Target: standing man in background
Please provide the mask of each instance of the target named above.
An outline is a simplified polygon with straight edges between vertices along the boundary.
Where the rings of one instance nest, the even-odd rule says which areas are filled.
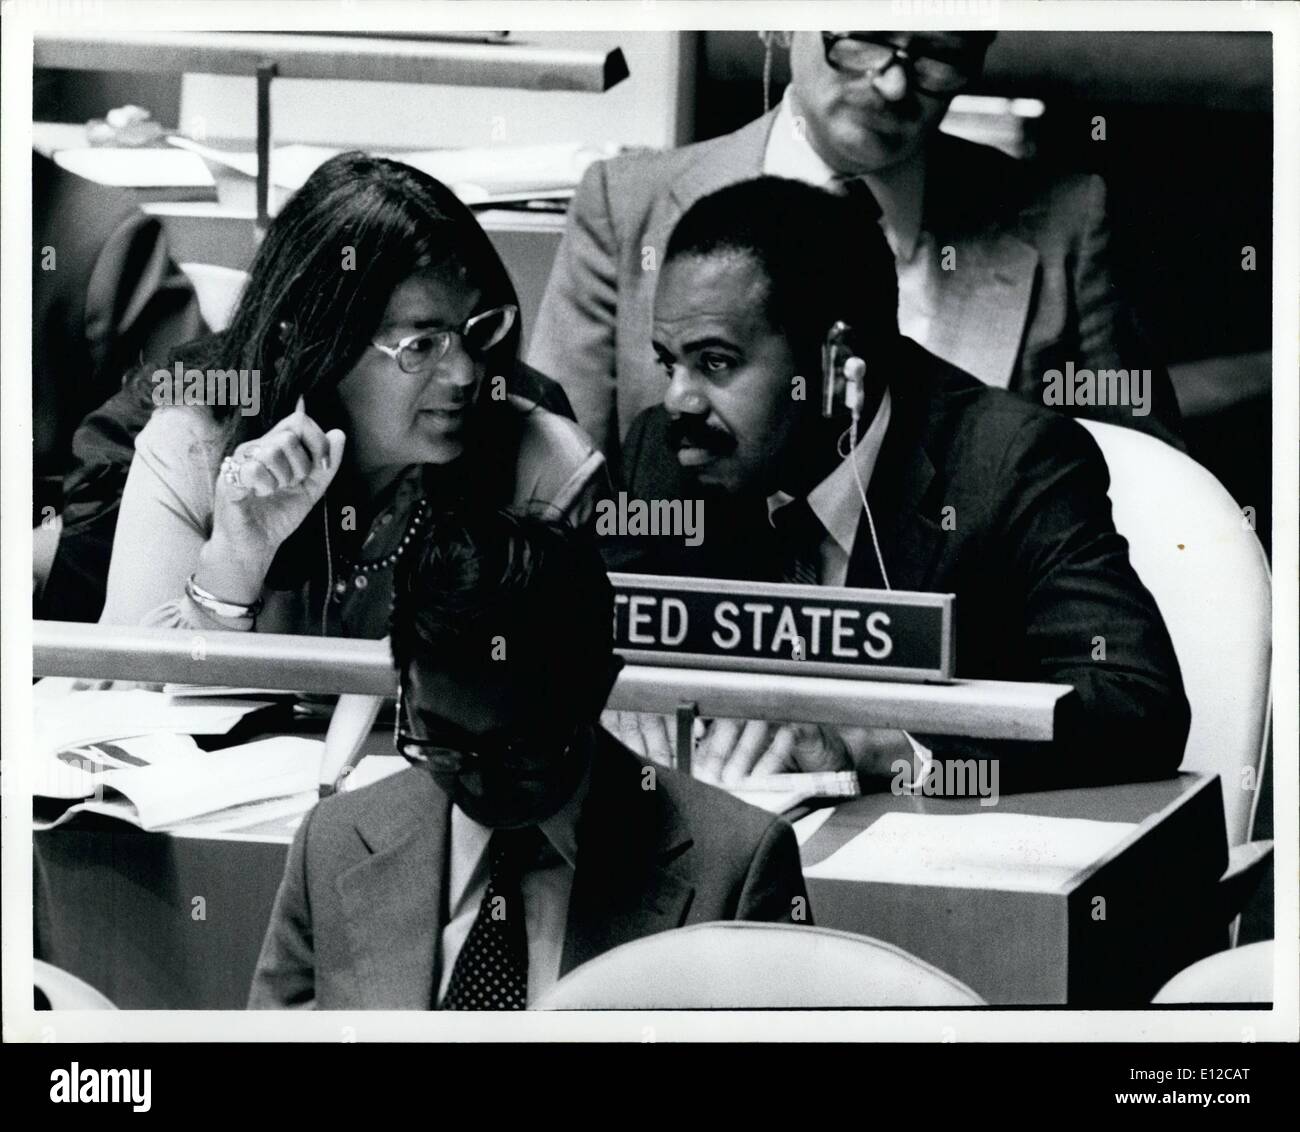
[[[1067,367],[1151,370],[1149,413],[1136,416],[1128,405],[1073,407],[1075,414],[1144,430],[1180,447],[1181,417],[1166,370],[1144,340],[1111,279],[1104,183],[1096,175],[1051,176],[1035,166],[938,132],[951,100],[977,77],[995,32],[801,32],[775,34],[790,50],[791,82],[779,107],[729,135],[664,153],[635,153],[592,165],[577,190],[531,343],[529,363],[561,380],[581,422],[617,468],[619,447],[636,415],[662,399],[662,381],[650,343],[652,300],[667,238],[677,220],[698,198],[763,173],[793,178],[852,197],[879,220],[897,262],[900,330],[930,351],[983,381],[1044,404],[1044,374]]]

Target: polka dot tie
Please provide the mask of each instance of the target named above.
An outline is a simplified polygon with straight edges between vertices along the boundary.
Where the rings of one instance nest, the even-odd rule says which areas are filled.
[[[522,830],[495,830],[489,843],[489,881],[476,918],[456,960],[442,1007],[448,1010],[520,1010],[526,1008],[528,964],[527,936],[521,887],[522,871],[537,854],[541,833],[535,826]]]

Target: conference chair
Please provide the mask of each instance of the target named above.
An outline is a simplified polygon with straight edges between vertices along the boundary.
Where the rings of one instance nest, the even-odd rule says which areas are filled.
[[[1188,966],[1173,977],[1157,992],[1152,1001],[1158,1005],[1180,1004],[1271,1003],[1273,998],[1274,943],[1269,940],[1245,945],[1211,955]]]
[[[201,315],[208,326],[215,332],[225,330],[248,276],[246,272],[212,264],[190,262],[179,265],[194,287]],[[54,515],[33,528],[33,596],[39,597],[49,576],[57,549],[62,527],[61,517]]]
[[[937,1007],[971,1007],[985,1004],[974,991],[938,969],[888,943],[846,932],[810,926],[734,921],[695,925],[656,934],[615,948],[571,972],[534,1003],[533,1010],[606,1009],[679,1009]]]
[[[195,292],[203,319],[213,332],[220,332],[228,326],[241,292],[248,277],[247,272],[215,264],[191,262],[178,265],[190,280]]]
[[[1080,421],[1099,444],[1110,471],[1110,496],[1116,529],[1128,540],[1132,564],[1158,605],[1173,642],[1191,709],[1191,728],[1181,769],[1220,776],[1230,851],[1230,866],[1219,884],[1227,920],[1234,920],[1268,867],[1272,841],[1250,841],[1269,742],[1271,719],[1271,578],[1264,551],[1245,513],[1212,474],[1185,454],[1145,434],[1109,424]]]
[[[114,1004],[96,989],[77,977],[57,967],[38,959],[33,959],[34,986],[39,1001],[42,995],[48,1007],[38,1005],[38,1009],[62,1010],[116,1010]]]

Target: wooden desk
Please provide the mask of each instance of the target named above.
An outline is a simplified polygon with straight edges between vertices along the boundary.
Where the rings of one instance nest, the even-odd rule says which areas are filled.
[[[1228,860],[1218,779],[1184,775],[1166,782],[1002,797],[996,811],[1142,823],[1132,836],[1055,895],[814,880],[809,885],[816,922],[892,941],[962,979],[994,1004],[1144,1005],[1174,970],[1227,944],[1225,925],[1215,922],[1213,889]],[[81,977],[125,1009],[241,1009],[285,861],[286,843],[189,839],[140,832],[102,821],[35,834],[39,920],[46,920],[44,957]],[[980,813],[977,802],[873,795],[842,805],[804,846],[805,864],[822,859],[885,812]],[[1093,920],[1093,897],[1106,898],[1106,920]]]
[[[887,812],[904,812],[941,815],[1006,813],[1138,823],[1137,828],[1117,846],[1052,893],[860,882],[808,878],[814,920],[820,925],[869,935],[895,944],[947,971],[995,1005],[1140,1006],[1181,967],[1228,945],[1226,923],[1216,921],[1215,887],[1229,860],[1219,777],[1185,774],[1160,782],[1002,796],[996,806],[981,809],[979,800],[869,795],[840,806],[802,849],[805,869],[824,859]]]

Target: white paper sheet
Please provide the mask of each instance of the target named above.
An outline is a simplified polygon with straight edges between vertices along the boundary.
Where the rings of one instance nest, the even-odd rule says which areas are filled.
[[[136,148],[88,148],[66,149],[55,152],[54,161],[69,172],[101,184],[123,187],[144,188],[200,187],[213,186],[215,182],[207,166],[199,156],[181,150],[143,147]]]
[[[73,806],[52,823],[37,823],[37,829],[52,828],[79,812],[106,813],[153,832],[254,802],[315,795],[323,742],[295,736],[279,736],[213,752],[195,751],[188,755],[177,754],[164,763],[105,772],[97,778],[107,790],[104,799]],[[256,821],[258,814],[244,815],[246,821]]]
[[[163,693],[138,689],[69,691],[34,698],[35,749],[46,754],[73,745],[160,732],[191,734],[226,734],[249,712],[267,706],[270,701],[213,698],[176,700]]]
[[[43,798],[76,800],[102,794],[105,773],[131,765],[164,765],[176,759],[191,758],[201,752],[192,736],[170,733],[152,733],[144,735],[60,748],[39,766],[33,789],[33,795]]]
[[[59,752],[68,752],[106,741],[133,740],[128,749],[149,764],[177,753],[192,753],[198,749],[188,735],[226,734],[248,713],[266,706],[270,701],[213,698],[175,700],[166,694],[139,689],[121,690],[69,690],[65,687],[37,685],[34,701],[34,740],[28,769],[32,777],[32,794],[43,797],[80,798],[93,794],[97,777],[80,772],[78,764],[98,762],[94,757],[59,758]],[[155,744],[137,744],[138,737],[159,736]]]
[[[574,188],[592,161],[615,154],[616,147],[596,147],[575,142],[537,145],[483,147],[396,153],[376,153],[413,166],[448,184],[466,203],[481,203],[505,194]],[[297,143],[274,147],[271,157],[271,179],[275,185],[295,192],[323,162],[343,151],[335,148]],[[258,173],[258,161],[256,153],[221,150],[178,136],[171,136],[168,143],[194,155],[254,178]]]
[[[889,812],[825,860],[805,869],[805,877],[816,878],[1021,891],[1057,891],[1074,875],[1097,860],[1136,828],[1134,824],[1001,813],[951,816]]]

